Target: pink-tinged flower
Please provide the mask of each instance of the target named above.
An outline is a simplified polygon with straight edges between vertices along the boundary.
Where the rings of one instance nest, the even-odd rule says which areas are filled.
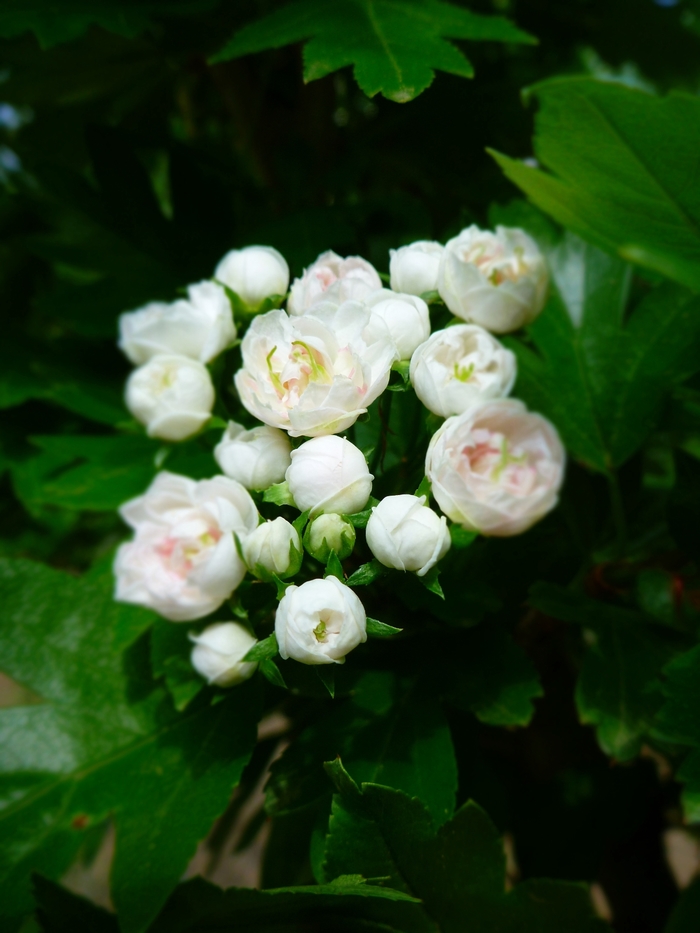
[[[494,333],[504,333],[513,331],[531,322],[542,311],[547,293],[548,274],[544,258],[533,239],[519,228],[496,227],[496,232],[484,231],[472,224],[446,244],[439,271],[438,292],[451,312],[463,320],[477,324]]]
[[[295,279],[291,287],[287,307],[289,315],[301,315],[318,302],[328,300],[338,304],[351,300],[363,300],[373,292],[382,288],[382,282],[374,267],[361,257],[355,256],[344,258],[330,250],[320,255],[313,264],[305,269],[302,277]]]
[[[167,472],[158,474],[145,494],[126,503],[120,509],[121,516],[135,531],[134,539],[120,546],[115,561],[116,599],[152,608],[170,621],[187,621],[204,617],[217,609],[239,585],[247,570],[237,551],[234,534],[243,540],[258,526],[258,514],[254,502],[243,486],[234,480],[221,476],[199,481]]]
[[[235,384],[242,402],[249,412],[266,424],[287,430],[291,436],[316,436],[340,433],[350,427],[387,386],[391,367],[399,354],[388,331],[380,325],[369,329],[371,310],[356,301],[338,306],[324,302],[302,317],[290,318],[283,310],[274,310],[260,316],[253,321],[242,343],[243,366],[235,376]]]
[[[447,516],[467,529],[494,536],[511,536],[525,531],[556,506],[564,472],[565,452],[554,426],[541,415],[529,412],[520,400],[498,399],[469,409],[462,414],[448,419],[431,440],[426,459],[426,473],[432,484],[432,491],[439,506]]]

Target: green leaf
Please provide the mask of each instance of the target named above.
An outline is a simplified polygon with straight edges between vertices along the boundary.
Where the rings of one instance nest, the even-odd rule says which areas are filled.
[[[280,483],[272,485],[265,490],[263,494],[263,501],[272,503],[280,506],[287,505],[295,507],[293,499],[289,490],[288,482],[284,481]]]
[[[81,37],[91,25],[98,25],[105,29],[126,37],[134,37],[151,25],[153,16],[166,15],[180,15],[197,12],[215,7],[215,0],[120,0],[72,0],[61,8],[45,0],[38,0],[28,3],[23,0],[4,0],[0,14],[0,36],[10,38],[30,30],[34,32],[43,49]]]
[[[49,504],[68,509],[104,511],[113,510],[129,499],[143,493],[155,475],[155,455],[160,444],[142,435],[117,435],[105,436],[56,435],[32,437],[31,441],[43,452],[16,466],[13,478],[18,495],[29,505]]]
[[[527,726],[534,713],[533,699],[543,696],[543,690],[534,667],[523,651],[501,627],[492,622],[486,622],[464,633],[459,649],[459,656],[442,671],[442,679],[449,684],[445,692],[446,700],[458,707],[473,712],[480,721],[493,726]]]
[[[439,575],[440,571],[438,567],[435,566],[424,575],[418,578],[425,588],[439,597],[443,600],[445,600],[445,596],[439,581]]]
[[[272,659],[267,659],[260,662],[259,667],[260,672],[264,675],[267,680],[275,686],[285,689],[287,689],[286,683],[276,663]]]
[[[395,627],[371,618],[367,617],[367,632],[368,636],[373,637],[385,638],[398,634],[403,631],[403,629]]]
[[[279,652],[279,648],[275,633],[274,632],[266,638],[256,643],[247,653],[243,659],[244,662],[258,662],[273,659]]]
[[[635,757],[651,730],[653,720],[662,702],[661,670],[666,663],[685,646],[685,639],[641,613],[594,600],[568,590],[548,584],[536,584],[530,591],[530,604],[552,617],[584,626],[584,641],[587,646],[576,689],[576,702],[581,722],[595,726],[599,743],[604,752],[623,762]]]
[[[432,83],[435,69],[470,78],[474,71],[466,57],[447,39],[463,39],[475,41],[534,42],[533,38],[503,18],[483,16],[439,0],[340,0],[331,7],[322,0],[297,0],[242,28],[211,60],[217,62],[305,40],[304,55],[304,81],[309,82],[352,64],[355,77],[361,89],[371,98],[380,92],[386,97],[400,103],[412,100]]]
[[[335,672],[333,666],[317,665],[314,670],[319,679],[332,698],[335,698]]]
[[[663,741],[689,746],[691,750],[676,775],[685,785],[682,797],[686,819],[695,823],[700,822],[700,645],[673,659],[664,669],[663,692],[665,699],[656,719],[653,735]]]
[[[349,698],[336,701],[332,709],[312,722],[272,766],[272,774],[266,790],[268,811],[276,814],[294,811],[327,794],[328,786],[323,770],[323,762],[340,754],[355,779],[377,781],[403,790],[410,795],[420,795],[438,824],[448,819],[454,811],[457,782],[457,767],[449,728],[440,704],[416,685],[400,684],[387,672],[369,672],[362,675]]]
[[[695,290],[700,289],[700,196],[696,175],[696,154],[700,147],[700,101],[694,96],[674,92],[662,98],[613,83],[578,77],[549,79],[529,89],[539,104],[534,145],[535,156],[548,173],[502,155],[491,153],[506,174],[535,204],[565,226],[601,248],[641,264]]]
[[[352,587],[368,585],[388,572],[386,568],[376,558],[371,561],[362,565],[345,581],[347,585]]]
[[[607,472],[623,463],[635,452],[656,425],[665,397],[675,381],[685,378],[700,366],[700,300],[681,288],[667,284],[652,290],[626,318],[630,271],[624,263],[579,240],[572,234],[567,234],[555,249],[546,249],[557,288],[541,315],[527,331],[534,348],[516,339],[505,340],[518,357],[517,395],[554,422],[572,455],[598,471]]]
[[[365,877],[390,876],[390,886],[421,899],[427,916],[444,933],[464,933],[466,917],[470,929],[506,933],[601,933],[609,927],[594,917],[587,886],[555,881],[528,881],[505,893],[505,856],[500,836],[484,811],[473,800],[466,803],[449,821],[438,827],[421,801],[396,790],[371,783],[355,784],[338,759],[325,766],[338,791],[334,799],[326,846],[326,870],[328,874],[361,874]]]
[[[205,686],[205,680],[194,670],[190,658],[192,647],[187,626],[174,624],[159,618],[151,629],[151,664],[154,677],[162,677],[173,699],[175,707],[178,711],[183,711]]]
[[[111,633],[126,615],[142,615],[143,610],[114,603],[112,574],[104,568],[79,580],[29,561],[1,561],[0,588],[4,617],[0,632],[0,654],[4,671],[43,699],[40,705],[5,709],[0,712],[0,743],[3,748],[0,781],[5,806],[0,811],[2,881],[0,899],[8,919],[21,917],[30,907],[29,873],[37,870],[53,878],[62,875],[81,843],[84,830],[113,814],[118,839],[112,872],[112,898],[119,911],[123,933],[139,933],[146,928],[181,875],[196,846],[225,807],[255,744],[258,702],[255,684],[242,685],[213,707],[196,703],[184,714],[176,714],[166,693],[151,680],[147,643],[140,639],[123,658],[113,652]]]
[[[345,583],[345,576],[342,565],[335,551],[331,551],[325,570],[324,577],[335,576],[340,582]]]
[[[399,892],[366,884],[337,883],[308,887],[293,887],[263,891],[231,888],[225,891],[200,879],[195,879],[178,887],[149,933],[201,933],[206,930],[235,930],[241,933],[290,933],[301,930],[353,933],[359,929],[390,933],[428,933],[423,923],[420,905],[413,899]]]

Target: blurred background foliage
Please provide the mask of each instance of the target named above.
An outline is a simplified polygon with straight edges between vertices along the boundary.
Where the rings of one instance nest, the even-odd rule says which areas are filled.
[[[106,555],[126,533],[113,509],[146,487],[158,462],[198,477],[209,474],[215,431],[168,451],[143,436],[122,405],[122,387],[129,368],[116,346],[116,316],[149,300],[172,300],[187,283],[209,277],[224,251],[251,243],[271,244],[285,254],[294,277],[324,249],[364,256],[385,273],[389,248],[418,239],[446,239],[471,222],[506,221],[527,207],[504,207],[519,194],[484,148],[531,159],[534,103],[526,109],[519,91],[552,75],[590,75],[655,92],[700,91],[700,2],[696,0],[474,0],[468,9],[507,17],[539,43],[460,42],[475,70],[474,80],[438,72],[431,87],[407,105],[363,94],[348,67],[305,85],[299,43],[211,65],[236,30],[281,6],[266,0],[64,4],[64,10],[6,0],[0,13],[0,482],[0,556],[29,557],[78,574]],[[589,654],[573,705],[579,638],[560,619],[590,628],[597,609],[564,605],[560,590],[543,588],[522,608],[533,579],[560,585],[583,573],[592,598],[656,618],[653,671],[644,669],[644,655],[632,673],[652,679],[698,624],[695,571],[686,580],[679,571],[697,554],[700,388],[696,376],[665,403],[663,428],[619,470],[637,563],[617,563],[605,479],[571,462],[562,508],[524,539],[477,542],[466,561],[456,548],[445,562],[443,585],[448,597],[462,591],[469,626],[491,611],[498,615],[488,635],[457,622],[451,646],[502,665],[522,704],[500,721],[477,687],[480,669],[461,673],[449,715],[459,772],[459,801],[475,797],[501,829],[515,834],[521,875],[602,881],[619,931],[660,931],[677,894],[661,845],[661,832],[681,821],[678,785],[658,780],[659,767],[637,733],[612,747],[599,712],[607,703],[595,691],[617,680],[608,654]],[[292,868],[283,856],[296,832],[311,836],[319,809],[307,805],[331,790],[294,785],[294,759],[268,788],[268,809],[278,814],[263,872],[266,886],[310,881],[307,863]],[[400,469],[411,412],[409,396],[397,406],[386,470]],[[580,718],[598,728],[600,745],[624,760],[647,750],[632,766],[614,768]],[[401,598],[419,615],[429,596],[408,585]],[[421,659],[398,647],[398,665],[413,671]],[[529,721],[532,699],[544,693],[528,730],[503,729]],[[654,282],[653,274],[632,284],[635,300]],[[506,630],[516,630],[517,654],[503,647]],[[648,722],[661,700],[636,712],[637,721]],[[562,825],[571,843],[562,849]]]

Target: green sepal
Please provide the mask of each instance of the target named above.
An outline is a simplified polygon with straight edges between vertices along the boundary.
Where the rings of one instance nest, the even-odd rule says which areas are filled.
[[[267,659],[260,662],[259,666],[259,670],[266,679],[275,686],[287,689],[287,686],[282,674],[277,665],[272,659]]]
[[[332,666],[328,665],[315,665],[314,669],[318,677],[332,698],[335,696],[335,673]]]
[[[301,538],[303,534],[306,525],[309,519],[311,509],[308,509],[300,514],[292,523],[293,526]]]
[[[425,587],[431,592],[444,600],[445,596],[438,578],[440,572],[439,567],[435,566],[423,576],[418,578]]]
[[[276,574],[272,574],[270,582],[275,583],[277,591],[276,593],[276,597],[279,601],[283,598],[288,587],[293,584],[288,583],[283,580]]]
[[[342,516],[356,528],[365,528],[374,508],[379,504],[379,500],[371,496],[366,507],[366,508],[360,512],[344,515]],[[367,457],[367,452],[363,452]]]
[[[424,476],[414,494],[416,497],[420,497],[424,496],[426,499],[426,504],[429,502],[431,494],[431,482],[427,476]]]
[[[344,572],[339,558],[335,551],[331,551],[326,567],[324,578],[332,575],[339,579],[341,583],[345,583],[346,581]]]
[[[382,565],[376,558],[371,561],[364,564],[360,567],[345,581],[347,585],[352,587],[368,585],[380,577],[387,573],[387,568]]]
[[[265,661],[274,657],[278,654],[279,648],[275,633],[274,632],[266,638],[256,643],[247,653],[243,658],[243,662],[252,663]]]
[[[227,428],[228,422],[220,417],[213,414],[206,424],[204,428],[205,431],[217,429],[218,430]]]
[[[368,617],[366,618],[366,627],[367,635],[371,637],[387,638],[402,632],[403,628],[398,628]]]
[[[432,290],[423,293],[419,296],[429,305],[439,303],[444,304],[440,295],[437,290]]]
[[[296,507],[287,482],[284,481],[280,483],[271,485],[263,493],[263,501],[281,506],[287,505],[288,506]]]
[[[265,313],[268,311],[279,308],[285,299],[286,295],[275,295],[267,296],[258,306],[250,306],[233,290],[221,281],[214,280],[224,288],[232,308],[234,316],[239,322],[256,315]]]
[[[452,546],[457,549],[463,549],[471,545],[479,536],[478,532],[473,531],[466,529],[459,525],[455,524],[451,524],[449,528]]]
[[[391,369],[398,374],[401,380],[399,383],[395,381],[386,387],[389,391],[398,392],[404,392],[410,390],[412,387],[409,376],[410,366],[410,360],[400,360],[394,362]]]

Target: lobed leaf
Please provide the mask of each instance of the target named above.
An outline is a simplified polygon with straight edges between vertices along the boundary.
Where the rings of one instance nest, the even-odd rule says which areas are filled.
[[[218,62],[304,40],[304,81],[309,82],[352,64],[355,77],[361,89],[371,98],[379,93],[392,100],[402,103],[412,100],[432,83],[435,69],[470,78],[474,72],[468,60],[448,39],[462,39],[475,41],[534,42],[533,38],[503,18],[483,16],[440,0],[339,0],[331,6],[321,0],[297,0],[244,27],[211,59]]]

